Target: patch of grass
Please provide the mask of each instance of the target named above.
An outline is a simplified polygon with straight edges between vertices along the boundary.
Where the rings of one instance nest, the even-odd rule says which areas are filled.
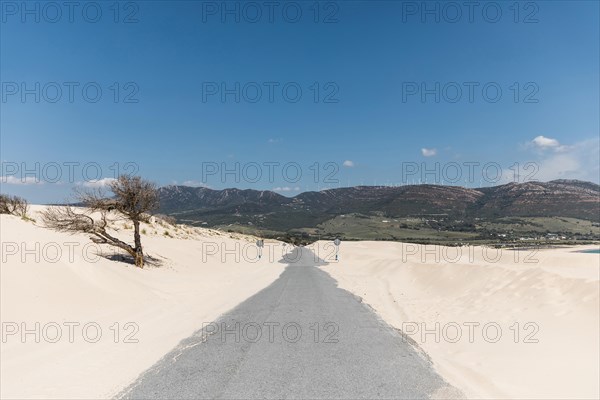
[[[501,218],[491,221],[487,221],[480,224],[481,228],[494,232],[506,232],[511,231],[517,234],[541,234],[549,232],[555,233],[576,234],[586,234],[591,232],[596,234],[600,234],[600,230],[597,224],[591,221],[565,217],[521,217],[517,218]]]

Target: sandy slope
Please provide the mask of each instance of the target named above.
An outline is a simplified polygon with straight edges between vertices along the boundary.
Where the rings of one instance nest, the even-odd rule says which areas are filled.
[[[174,347],[181,339],[190,335],[205,322],[209,322],[274,281],[286,265],[266,257],[256,263],[253,238],[240,235],[219,234],[211,230],[144,224],[143,242],[146,252],[160,260],[163,266],[141,270],[125,263],[95,256],[96,247],[88,247],[85,252],[82,247],[90,242],[87,236],[58,233],[39,226],[38,205],[31,214],[38,222],[27,222],[12,216],[0,215],[0,233],[2,245],[1,284],[1,318],[4,337],[1,346],[1,398],[105,398],[115,393]],[[130,242],[133,230],[122,221],[114,224],[120,229],[117,235]],[[231,254],[224,257],[218,247],[234,250],[236,245],[247,253],[247,259]],[[23,326],[35,332],[35,322],[40,322],[38,344],[34,333],[21,337]],[[94,344],[98,326],[101,330],[101,338]],[[67,323],[78,323],[70,334]],[[88,325],[85,337],[82,327],[90,322],[98,325]],[[16,325],[19,331],[16,335],[8,334]],[[218,253],[203,260],[203,253]],[[164,237],[165,230],[177,238]],[[24,248],[34,251],[28,255]],[[62,336],[56,339],[59,328]],[[126,343],[134,339],[139,343]],[[74,249],[70,260],[70,248]]]
[[[439,372],[452,384],[461,389],[471,398],[599,398],[600,332],[599,275],[600,255],[575,253],[573,249],[542,250],[536,253],[520,251],[518,260],[514,252],[505,250],[496,261],[496,251],[462,247],[460,259],[456,249],[385,242],[346,242],[341,245],[339,262],[331,262],[331,250],[320,251],[330,262],[324,269],[337,279],[340,286],[364,298],[388,323],[403,330],[428,353]],[[480,323],[474,326],[471,344],[468,323]],[[496,339],[496,327],[503,329],[500,338]],[[498,325],[489,325],[484,336],[483,325],[490,322]],[[434,333],[422,335],[425,328]],[[434,338],[437,330],[440,342]],[[458,332],[463,334],[457,341]]]
[[[0,239],[2,246],[0,309],[2,332],[0,375],[1,398],[105,398],[117,392],[205,322],[209,322],[274,281],[286,265],[280,258],[286,252],[282,245],[269,243],[264,259],[255,261],[254,238],[157,223],[143,225],[145,250],[162,264],[140,270],[128,264],[97,256],[86,235],[65,235],[40,227],[39,206],[32,209],[36,223],[5,215],[0,216]],[[382,242],[346,242],[341,245],[340,262],[334,262],[331,243],[320,243],[319,255],[330,263],[324,267],[343,287],[364,298],[387,322],[403,330],[427,352],[444,378],[471,397],[496,398],[599,398],[600,255],[575,253],[570,249],[546,250],[535,253],[505,251],[497,261],[494,250],[484,254],[482,248],[463,249],[459,260],[455,249]],[[132,228],[122,221],[114,223],[120,237],[130,241]],[[482,326],[495,323],[484,336]],[[501,336],[494,342],[497,326],[503,331]],[[103,334],[95,343],[97,327]],[[472,343],[468,323],[473,323]],[[32,331],[23,337],[23,327]],[[456,341],[457,326],[462,336]],[[515,329],[520,333],[515,344]],[[57,326],[63,336],[57,338]],[[425,328],[431,332],[422,336]]]

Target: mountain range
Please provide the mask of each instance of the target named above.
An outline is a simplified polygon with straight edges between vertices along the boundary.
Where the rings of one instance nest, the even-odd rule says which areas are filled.
[[[179,222],[210,227],[229,227],[236,231],[247,231],[250,226],[254,230],[268,232],[275,236],[292,232],[317,233],[325,222],[351,214],[365,218],[390,218],[432,220],[445,222],[436,229],[463,230],[467,227],[476,225],[476,221],[495,221],[510,218],[569,218],[600,223],[600,186],[593,183],[574,180],[554,180],[549,182],[508,183],[503,185],[474,189],[461,187],[424,184],[391,187],[387,186],[359,186],[301,193],[294,197],[286,197],[272,191],[231,189],[215,190],[203,187],[173,186],[160,187],[160,212],[175,217]]]

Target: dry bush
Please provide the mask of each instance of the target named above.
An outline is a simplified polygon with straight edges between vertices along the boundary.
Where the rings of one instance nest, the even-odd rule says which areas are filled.
[[[22,217],[26,217],[29,207],[28,202],[24,199],[18,196],[12,196],[8,195],[0,194],[0,214],[8,214]]]

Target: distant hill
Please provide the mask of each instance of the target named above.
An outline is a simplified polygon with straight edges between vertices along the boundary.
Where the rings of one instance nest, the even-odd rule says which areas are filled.
[[[355,214],[367,217],[384,216],[391,218],[432,218],[437,217],[436,221],[447,221],[438,230],[455,228],[459,220],[463,230],[474,221],[521,217],[541,217],[545,218],[566,217],[600,223],[600,186],[594,183],[571,180],[555,180],[548,182],[511,183],[493,187],[471,189],[455,186],[427,185],[410,185],[397,187],[363,186],[325,190],[317,192],[305,192],[291,198],[269,191],[231,189],[215,190],[201,187],[169,186],[160,188],[161,212],[175,217],[181,222],[196,225],[230,227],[234,230],[244,227],[281,234],[296,230],[318,231],[323,223],[347,214]]]
[[[484,195],[479,199],[477,206],[473,209],[473,213],[479,216],[508,217],[516,216],[557,217],[570,217],[594,221],[599,221],[600,186],[594,183],[571,180],[556,180],[545,183],[539,182],[530,182],[519,184],[511,183],[500,186],[479,189]]]
[[[273,207],[288,203],[291,201],[290,199],[271,191],[244,190],[234,189],[214,190],[202,187],[172,186],[168,186],[159,188],[161,212],[166,213],[178,213],[183,211],[198,210],[204,210],[229,209],[242,206],[263,207]]]

